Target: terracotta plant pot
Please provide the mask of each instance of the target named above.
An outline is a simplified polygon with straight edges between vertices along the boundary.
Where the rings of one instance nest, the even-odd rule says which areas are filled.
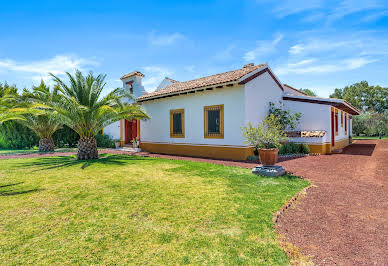
[[[261,148],[260,150],[259,148],[259,156],[261,164],[262,164],[265,166],[275,165],[275,164],[278,160],[278,154],[279,150],[277,148],[271,149],[265,149]]]

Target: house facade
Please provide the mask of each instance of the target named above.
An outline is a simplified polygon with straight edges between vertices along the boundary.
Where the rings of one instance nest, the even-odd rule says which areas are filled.
[[[183,82],[165,78],[154,92],[146,93],[140,81],[145,76],[139,72],[133,72],[126,75],[121,78],[125,87],[134,93],[137,103],[143,106],[151,118],[146,121],[130,121],[124,120],[111,125],[104,129],[104,133],[121,140],[121,145],[130,144],[133,138],[138,138],[142,149],[151,152],[169,154],[238,160],[244,160],[253,153],[253,148],[246,144],[241,134],[241,128],[249,123],[256,124],[268,115],[269,106],[271,102],[295,112],[299,112],[303,115],[297,129],[289,133],[290,141],[308,144],[313,153],[330,153],[335,149],[342,148],[349,144],[349,136],[351,136],[351,123],[352,115],[357,115],[359,110],[342,100],[310,97],[288,85],[282,84],[267,64],[258,65],[248,64],[240,69]]]

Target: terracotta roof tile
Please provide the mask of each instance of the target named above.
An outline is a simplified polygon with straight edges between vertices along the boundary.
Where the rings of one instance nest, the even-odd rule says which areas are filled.
[[[125,79],[132,76],[139,76],[144,77],[144,73],[143,75],[140,71],[135,71],[130,73],[129,73],[121,77],[121,80]]]
[[[173,83],[179,82],[168,77],[166,77],[164,78],[168,80]]]
[[[183,82],[176,81],[168,86],[164,88],[141,96],[136,99],[140,101],[159,96],[165,95],[176,92],[180,92],[194,89],[203,87],[212,86],[229,82],[233,82],[236,81],[245,75],[261,67],[265,66],[265,64],[255,65],[251,64],[247,64],[243,68],[235,70],[213,75],[200,78]]]

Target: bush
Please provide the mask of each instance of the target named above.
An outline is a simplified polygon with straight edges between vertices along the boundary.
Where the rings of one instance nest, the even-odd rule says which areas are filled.
[[[97,142],[97,146],[101,148],[115,148],[115,143],[108,135],[104,134],[99,134],[95,136],[95,138]]]
[[[296,144],[293,142],[289,142],[282,145],[278,153],[283,155],[286,154],[309,154],[310,152],[310,150],[307,144]]]
[[[56,147],[58,148],[69,147],[74,148],[72,147],[77,147],[77,144],[79,139],[79,135],[73,130],[67,126],[62,126],[64,127],[60,129],[53,134],[53,139]]]
[[[258,160],[258,156],[254,155],[251,155],[247,157],[247,160],[250,161],[257,162]]]
[[[304,154],[308,154],[310,153],[310,149],[308,145],[306,144],[299,144],[299,149],[300,153]]]
[[[39,137],[32,131],[28,128],[13,121],[9,121],[0,125],[0,149],[28,149],[39,145]]]

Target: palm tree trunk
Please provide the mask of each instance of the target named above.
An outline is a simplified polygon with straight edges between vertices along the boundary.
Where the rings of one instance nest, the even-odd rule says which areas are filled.
[[[42,152],[50,152],[54,151],[54,142],[52,138],[50,137],[48,138],[41,138],[39,142],[39,151]]]
[[[98,159],[98,154],[97,145],[96,141],[94,137],[81,137],[78,142],[78,149],[77,156],[77,160],[81,160]]]

